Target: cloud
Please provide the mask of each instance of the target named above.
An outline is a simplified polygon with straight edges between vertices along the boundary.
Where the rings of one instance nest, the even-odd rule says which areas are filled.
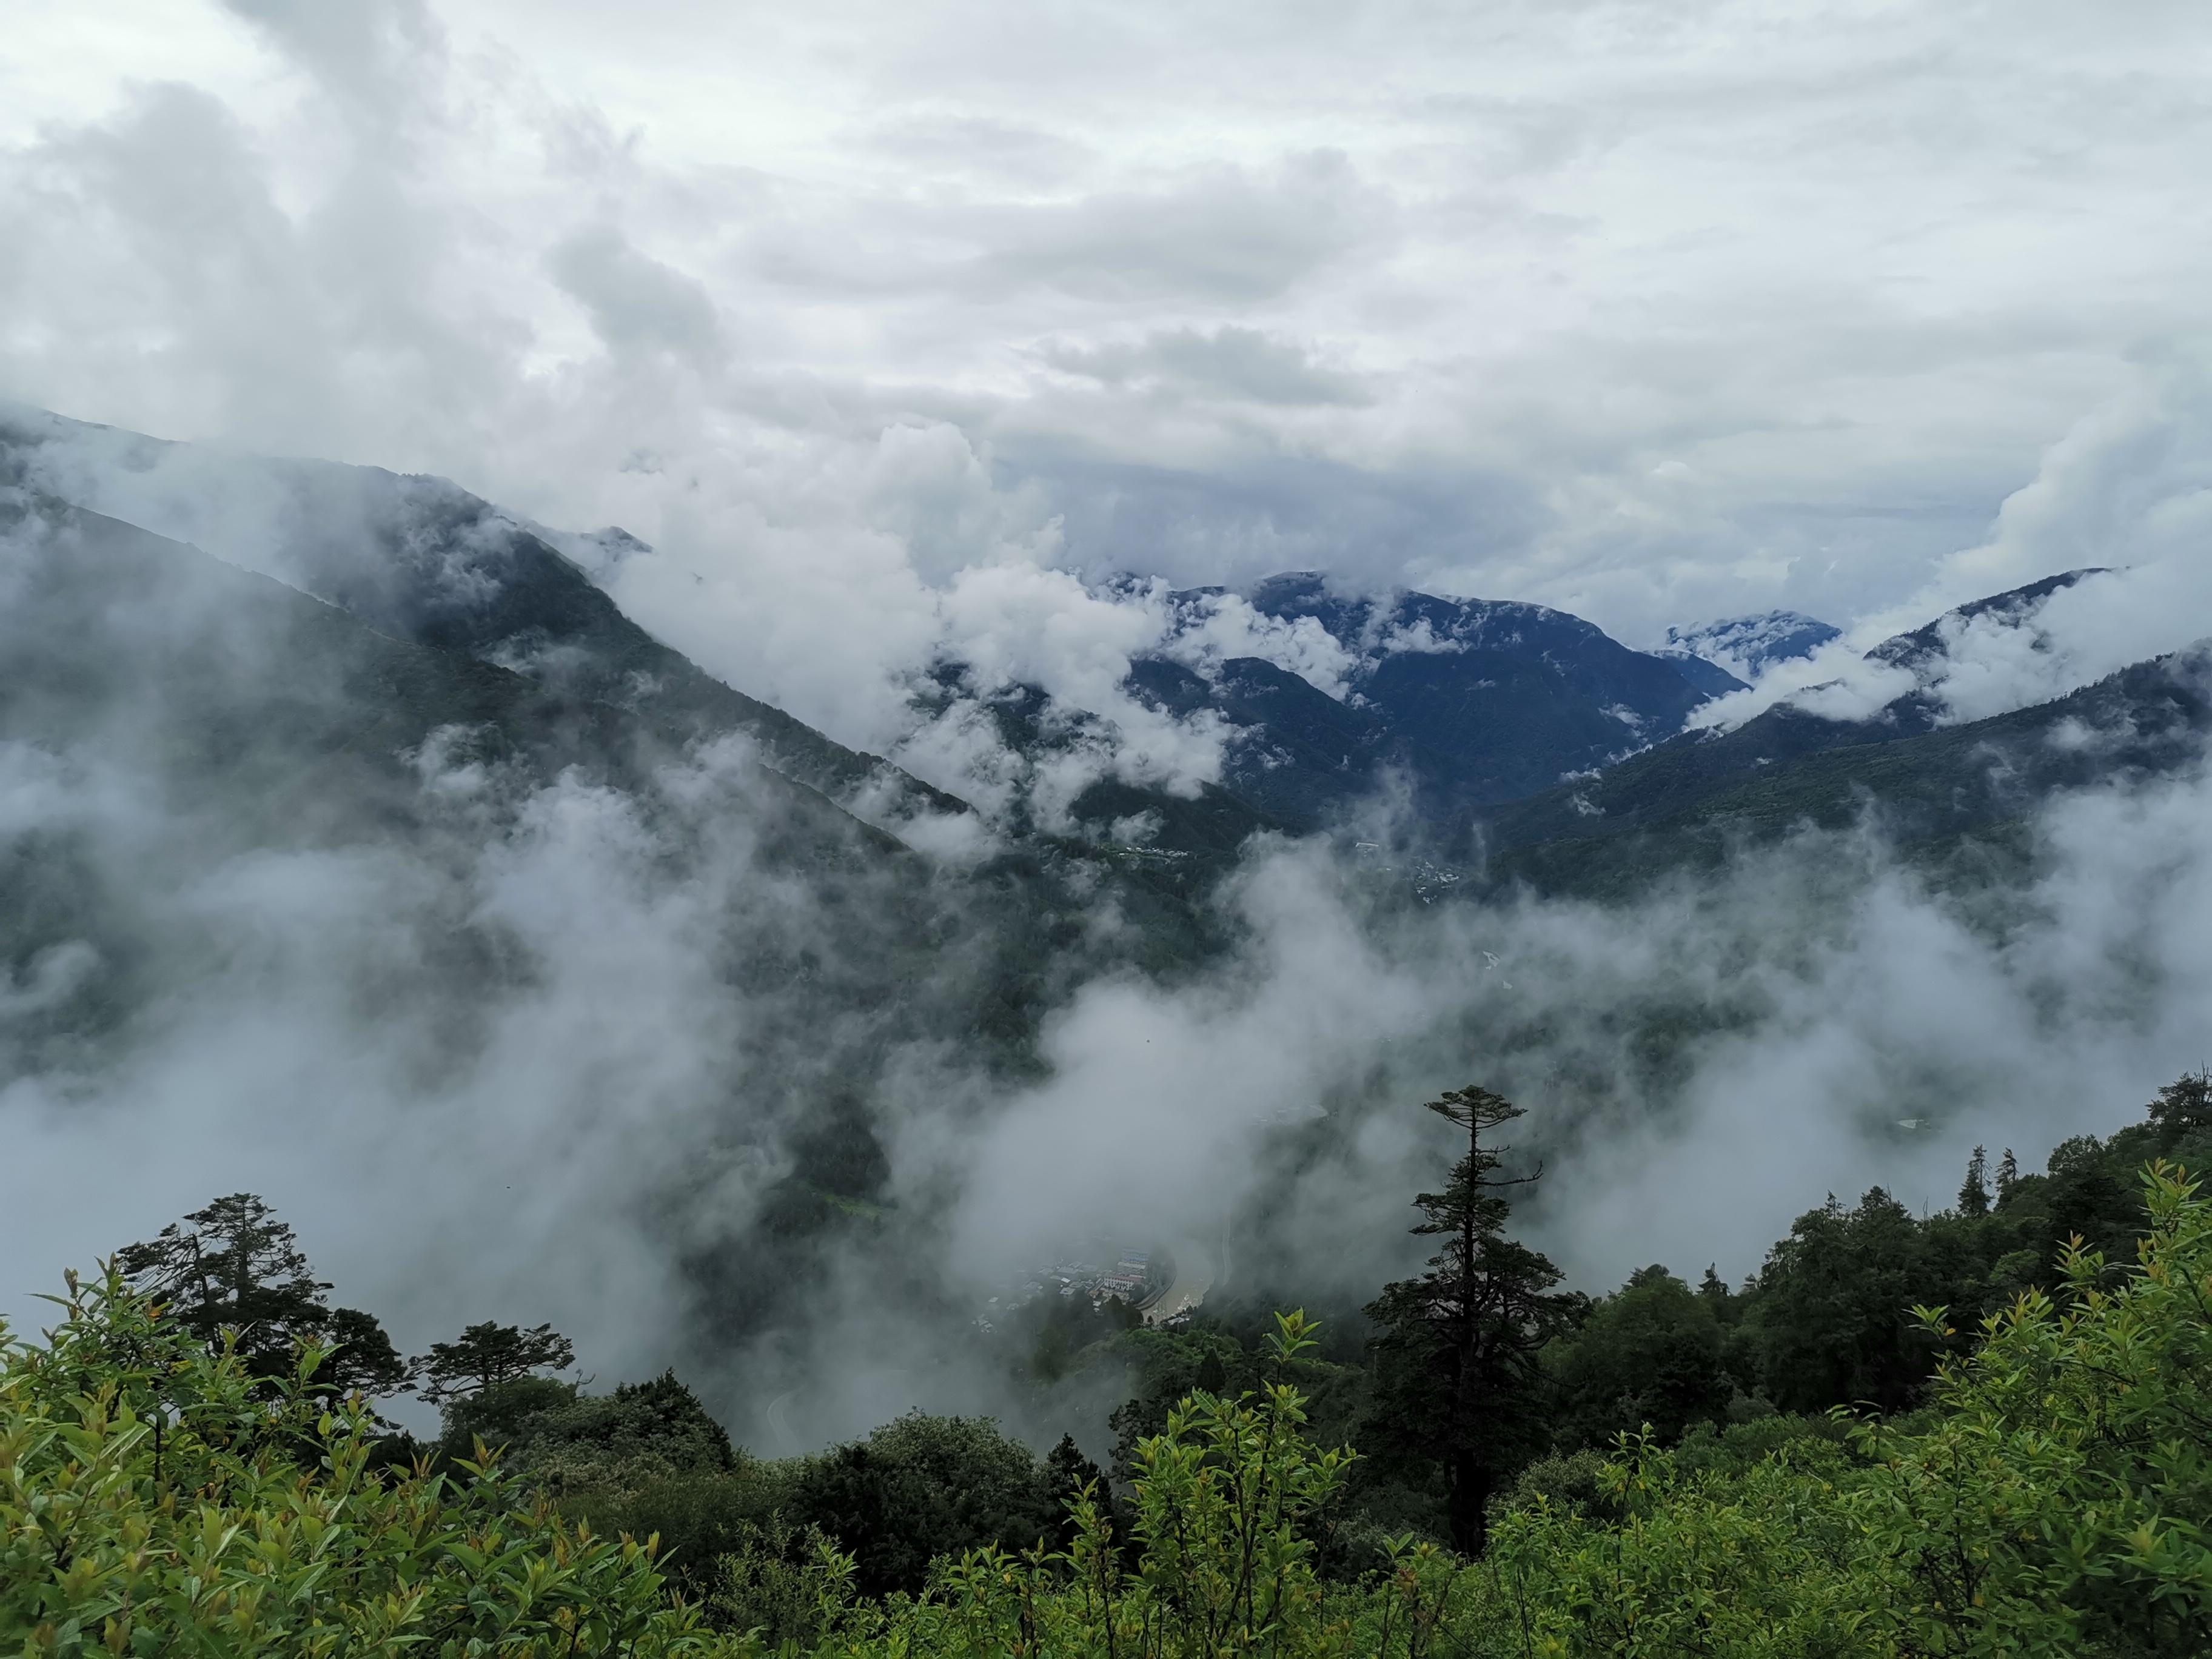
[[[981,117],[915,113],[886,121],[868,136],[870,146],[908,165],[921,164],[942,173],[970,173],[1031,187],[1063,185],[1078,178],[1097,157],[1090,146],[1040,127]]]
[[[1376,210],[1342,152],[1322,150],[1289,158],[1272,180],[1229,173],[1155,193],[1119,192],[1096,196],[1061,208],[991,215],[979,221],[989,247],[978,270],[987,282],[1040,283],[1078,297],[1112,300],[1169,296],[1238,303],[1275,298],[1352,246]]]
[[[1205,592],[1181,604],[1158,651],[1211,678],[1226,660],[1255,657],[1297,675],[1328,695],[1343,701],[1361,664],[1357,655],[1328,632],[1317,617],[1305,616],[1285,619],[1258,611],[1242,596],[1226,592]]]
[[[1118,463],[1008,444],[999,451],[1009,482],[1036,480],[1060,506],[1066,562],[1097,578],[1115,572],[1163,575],[1180,585],[1244,584],[1289,569],[1325,568],[1352,586],[1386,590],[1400,579],[1415,587],[1449,586],[1433,580],[1499,545],[1526,547],[1547,527],[1548,514],[1539,494],[1510,475],[1366,471],[1318,458],[1268,457],[1199,468]]]
[[[1042,354],[1055,368],[1117,388],[1133,383],[1164,384],[1270,404],[1354,404],[1366,401],[1354,380],[1319,367],[1304,348],[1253,330],[1224,325],[1208,336],[1189,328],[1155,332],[1138,345],[1106,345],[1095,349],[1054,349]]]
[[[1828,15],[1781,40],[1759,5],[1723,6],[1663,32],[1585,34],[1566,15],[1524,8],[1492,27],[1408,13],[1383,30],[1336,18],[1279,34],[1146,6],[1013,32],[957,3],[893,26],[832,7],[763,36],[654,3],[613,40],[595,13],[472,4],[246,5],[125,38],[41,20],[42,57],[71,64],[8,141],[0,391],[122,424],[444,473],[544,523],[627,527],[684,573],[626,596],[664,633],[685,627],[699,583],[732,590],[722,671],[863,743],[890,740],[897,695],[876,663],[927,657],[927,588],[1003,555],[1012,518],[1033,560],[1212,582],[1320,564],[1364,583],[1553,604],[1638,641],[1695,617],[1790,605],[1847,623],[1893,611],[1978,533],[2068,427],[2141,381],[2158,347],[2203,326],[2185,162],[2212,142],[2176,76],[2191,27],[2172,14],[2087,52],[2078,19],[2031,8],[1966,88],[1956,19]],[[912,506],[892,503],[881,452],[947,428],[1010,501],[940,512],[942,475],[915,476]],[[2075,158],[2063,169],[2015,166],[2031,138]],[[2163,108],[2154,147],[2124,112]],[[207,85],[159,85],[181,63]]]
[[[1880,614],[1809,657],[1776,665],[1752,687],[1698,710],[1698,724],[1730,726],[1783,699],[1838,719],[1863,719],[1896,697],[1917,690],[1930,699],[1939,722],[1963,723],[2060,697],[2136,661],[2179,650],[2212,632],[2212,472],[2203,458],[2212,431],[2212,396],[2191,357],[2166,360],[2153,377],[2087,416],[2049,449],[2034,477],[2003,501],[1984,539],[1948,557],[1935,580],[1911,600]],[[1893,630],[1923,626],[1930,611],[2068,569],[2100,570],[2020,610],[1945,611],[1936,621],[1936,650],[1907,668],[1861,655]]]
[[[224,8],[252,26],[283,55],[307,69],[331,94],[356,130],[376,132],[386,143],[405,142],[409,118],[435,118],[434,83],[444,60],[445,35],[422,0],[336,0],[335,3],[313,3],[312,0],[222,0]]]
[[[623,352],[641,348],[665,349],[702,368],[722,356],[724,348],[714,306],[699,281],[638,252],[612,227],[602,226],[579,231],[553,249],[550,265],[561,288],[586,307],[595,331],[611,351]]]

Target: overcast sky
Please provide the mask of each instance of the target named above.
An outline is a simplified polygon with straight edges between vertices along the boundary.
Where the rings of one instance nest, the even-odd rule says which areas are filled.
[[[106,0],[17,9],[0,57],[0,393],[140,429],[438,472],[563,528],[620,522],[662,550],[616,585],[631,611],[724,673],[859,741],[884,736],[854,665],[912,661],[945,633],[1097,635],[1065,571],[1236,581],[1290,567],[1571,609],[1638,645],[1679,624],[1779,605],[1868,624],[2072,563],[2129,562],[2111,529],[1969,561],[2005,499],[2100,433],[2163,431],[2201,399],[2212,141],[2212,15],[2193,4],[597,4],[523,0]]]

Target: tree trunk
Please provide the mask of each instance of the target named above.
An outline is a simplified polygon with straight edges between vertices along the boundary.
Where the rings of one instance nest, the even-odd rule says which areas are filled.
[[[1457,1449],[1450,1454],[1448,1468],[1448,1517],[1455,1549],[1469,1559],[1480,1558],[1486,1546],[1486,1507],[1494,1481],[1493,1473],[1473,1450]]]

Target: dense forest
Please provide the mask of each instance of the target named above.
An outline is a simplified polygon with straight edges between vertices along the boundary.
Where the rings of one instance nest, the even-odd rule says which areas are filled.
[[[1436,1249],[1425,1272],[1327,1318],[1234,1304],[1153,1328],[1116,1302],[1041,1308],[1024,1333],[1030,1387],[1078,1369],[1120,1365],[1129,1387],[1097,1462],[1067,1437],[1042,1457],[988,1419],[912,1414],[817,1455],[769,1461],[738,1447],[675,1374],[588,1392],[558,1331],[484,1322],[404,1358],[371,1313],[333,1305],[285,1222],[253,1194],[223,1197],[69,1285],[55,1328],[0,1356],[0,1646],[28,1654],[2195,1654],[2212,1647],[2212,1209],[2188,1176],[2212,1154],[2212,1080],[2197,1074],[2162,1089],[2141,1124],[2057,1147],[2041,1174],[1976,1151],[1952,1209],[1921,1218],[1881,1189],[1808,1211],[1741,1287],[1651,1265],[1598,1299],[1562,1290],[1558,1268],[1511,1236],[1512,1199],[1537,1178],[1504,1140],[1517,1109],[1479,1087],[1431,1102],[1466,1150],[1413,1216]],[[405,1389],[440,1408],[442,1434],[418,1442],[375,1409]]]

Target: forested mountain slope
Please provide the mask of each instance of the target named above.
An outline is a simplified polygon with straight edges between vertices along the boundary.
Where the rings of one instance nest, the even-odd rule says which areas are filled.
[[[416,1034],[428,1088],[464,1078],[504,1010],[529,999],[546,969],[527,939],[530,923],[496,902],[503,872],[574,833],[578,866],[544,902],[574,906],[666,893],[697,957],[700,1032],[726,1080],[691,1108],[720,1116],[721,1144],[782,1174],[763,1205],[733,1215],[696,1248],[690,1265],[726,1320],[750,1320],[805,1290],[813,1237],[848,1205],[877,1200],[887,1172],[872,1099],[883,1071],[911,1048],[951,1049],[979,1075],[1032,1068],[1041,1022],[1095,975],[1130,971],[1175,979],[1220,949],[1220,927],[1163,875],[1073,844],[1042,843],[962,867],[938,866],[757,757],[743,732],[702,743],[694,707],[654,701],[624,708],[458,651],[392,637],[346,611],[132,526],[17,488],[0,505],[0,747],[18,814],[0,836],[0,932],[12,1000],[0,1041],[0,1079],[95,1076],[191,1017],[194,990],[252,967],[257,903],[313,907],[359,890],[380,935],[336,940],[320,965],[372,1020]]]
[[[1665,870],[1714,866],[1737,841],[1769,838],[1802,823],[1838,828],[1871,809],[1892,836],[1906,842],[1927,842],[2021,819],[2058,791],[2100,785],[2129,786],[2180,771],[2201,760],[2212,725],[2212,646],[2204,646],[2135,665],[2058,700],[1973,722],[1912,732],[1885,720],[1837,722],[1784,703],[1728,733],[1687,733],[1612,768],[1597,777],[1556,787],[1486,817],[1476,830],[1494,879],[1525,878],[1548,890],[1620,891]]]
[[[1281,623],[1316,623],[1341,651],[1346,665],[1342,696],[1329,696],[1285,667],[1257,657],[1234,657],[1200,670],[1167,653],[1133,664],[1130,688],[1143,699],[1185,716],[1208,710],[1231,732],[1223,781],[1231,789],[1300,832],[1332,827],[1386,783],[1401,809],[1424,821],[1442,821],[1468,807],[1509,801],[1674,734],[1698,704],[1739,683],[1707,664],[1682,664],[1625,647],[1583,619],[1535,605],[1402,593],[1380,599],[1338,593],[1318,572],[1291,572],[1267,578],[1241,596],[1258,616]],[[1170,596],[1189,627],[1227,596],[1225,589],[1195,589]]]
[[[866,801],[876,816],[893,821],[915,812],[966,813],[966,804],[920,782],[880,758],[847,749],[776,708],[729,688],[638,627],[581,569],[523,523],[442,478],[393,474],[380,468],[220,453],[19,408],[0,409],[0,474],[83,507],[133,496],[130,483],[174,470],[170,510],[183,521],[216,517],[220,509],[193,504],[193,495],[216,501],[250,529],[257,565],[393,637],[499,663],[571,698],[636,711],[672,741],[696,741],[741,732],[756,741],[762,763],[848,807]]]

